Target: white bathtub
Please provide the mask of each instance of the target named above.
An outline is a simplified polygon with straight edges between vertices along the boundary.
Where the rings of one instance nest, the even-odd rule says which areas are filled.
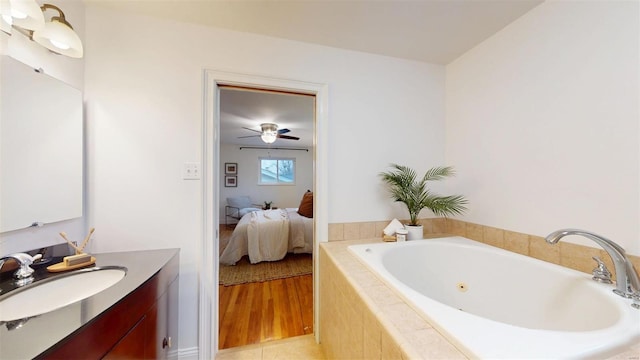
[[[596,283],[589,275],[490,246],[461,237],[444,238],[396,243],[383,243],[349,246],[349,250],[376,274],[400,293],[411,306],[419,312],[468,356],[473,358],[516,359],[528,358],[545,359],[602,359],[622,352],[629,346],[640,342],[640,311],[631,307],[631,301],[612,293],[613,286]]]

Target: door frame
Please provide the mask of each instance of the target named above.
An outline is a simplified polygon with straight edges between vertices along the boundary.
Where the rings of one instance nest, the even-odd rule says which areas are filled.
[[[202,236],[198,247],[199,253],[198,269],[199,281],[198,351],[200,360],[212,359],[218,351],[218,322],[213,320],[218,318],[219,305],[218,290],[219,262],[218,252],[219,242],[219,233],[220,141],[219,137],[220,121],[220,86],[224,85],[303,93],[315,96],[314,152],[313,156],[314,166],[314,244],[313,253],[314,331],[316,342],[319,342],[319,255],[319,243],[328,241],[328,163],[328,85],[326,84],[252,74],[221,71],[205,69],[203,80],[202,166],[203,222]]]

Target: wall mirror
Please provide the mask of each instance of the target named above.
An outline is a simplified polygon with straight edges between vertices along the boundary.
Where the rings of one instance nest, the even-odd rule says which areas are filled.
[[[36,223],[49,223],[81,217],[83,213],[83,108],[81,91],[3,54],[0,64],[0,233],[29,227]]]

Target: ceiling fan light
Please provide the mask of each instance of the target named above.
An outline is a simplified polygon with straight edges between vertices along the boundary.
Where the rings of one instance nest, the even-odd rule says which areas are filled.
[[[262,141],[268,144],[274,143],[277,137],[277,132],[263,132],[260,137],[261,137]]]
[[[278,127],[276,124],[270,123],[264,123],[262,124],[261,125],[262,133],[260,137],[261,137],[262,141],[268,144],[274,143],[276,139],[278,134]]]

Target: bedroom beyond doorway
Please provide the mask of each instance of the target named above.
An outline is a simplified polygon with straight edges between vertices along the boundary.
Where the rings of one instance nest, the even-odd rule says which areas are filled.
[[[218,350],[314,333],[314,304],[313,251],[315,247],[314,236],[313,191],[315,187],[315,134],[316,96],[309,94],[220,85],[219,204],[220,224],[219,229]]]

